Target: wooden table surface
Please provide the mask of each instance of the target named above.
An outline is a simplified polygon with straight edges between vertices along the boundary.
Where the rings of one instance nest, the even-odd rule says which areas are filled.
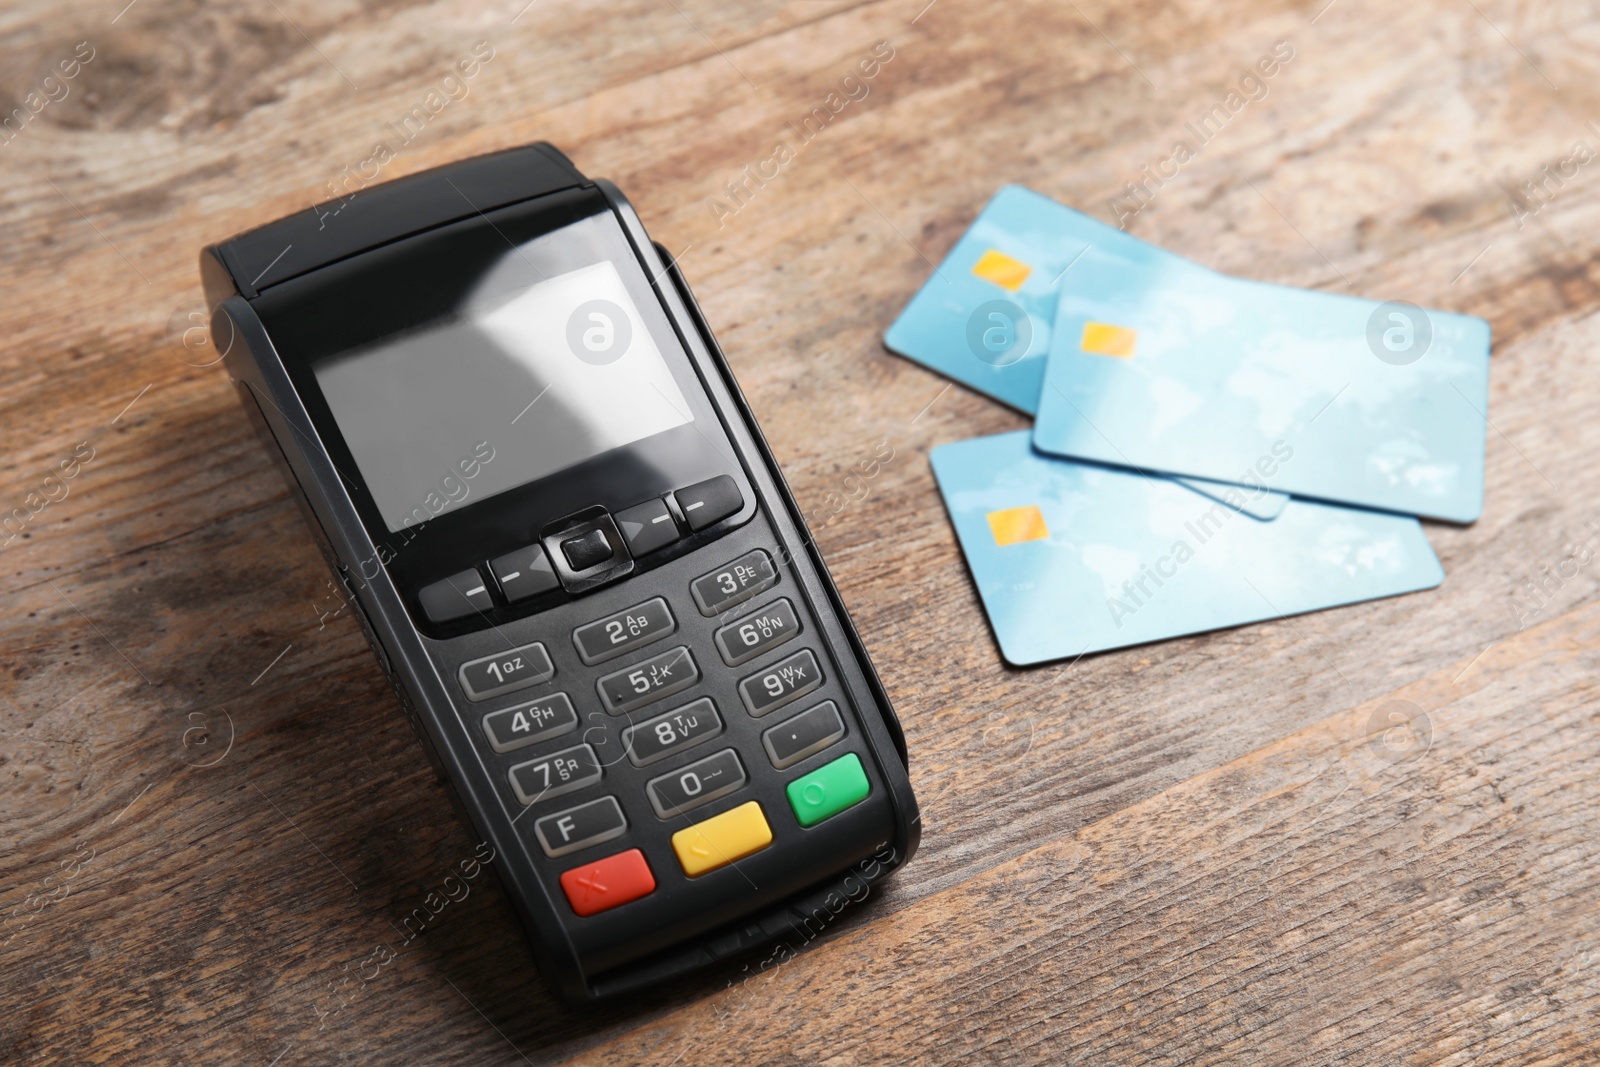
[[[1600,25],[1592,6],[1487,0],[1138,3],[945,0],[672,0],[207,4],[169,0],[15,0],[0,11],[0,104],[14,117],[0,144],[0,421],[7,528],[0,621],[0,1062],[57,1064],[593,1063],[1550,1064],[1600,1063],[1600,594],[1600,196]],[[904,722],[926,825],[920,854],[875,897],[778,967],[722,970],[600,1011],[564,1011],[541,986],[505,898],[489,876],[448,880],[474,853],[313,546],[204,340],[195,255],[202,244],[317,202],[361,172],[386,178],[542,137],[621,185],[690,278],[789,477]],[[1027,670],[1001,665],[925,458],[931,445],[1021,427],[1020,416],[882,350],[880,335],[995,190],[1015,181],[1114,222],[1114,204],[1275,47],[1293,56],[1126,222],[1132,232],[1223,272],[1482,315],[1495,331],[1485,514],[1474,526],[1426,525],[1448,577],[1429,592]],[[830,121],[765,183],[743,183],[834,92]],[[866,485],[845,476],[883,446],[894,455]],[[438,914],[408,943],[398,922],[421,905]],[[866,81],[843,81],[875,48],[889,59]],[[474,77],[447,81],[458,61],[477,55]]]

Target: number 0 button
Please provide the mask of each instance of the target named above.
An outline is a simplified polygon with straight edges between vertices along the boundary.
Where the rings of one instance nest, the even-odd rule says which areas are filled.
[[[659,818],[669,819],[694,809],[737,790],[747,782],[746,773],[735,751],[730,748],[647,782],[647,793]]]

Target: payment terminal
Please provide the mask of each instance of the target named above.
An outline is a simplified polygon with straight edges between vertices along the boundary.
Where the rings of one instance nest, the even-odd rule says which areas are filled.
[[[571,1000],[624,993],[813,929],[911,857],[920,831],[900,727],[784,481],[684,280],[614,185],[584,177],[559,150],[542,143],[482,156],[365,189],[205,248],[200,259],[215,341],[245,409],[286,478],[417,735],[474,833],[494,846],[495,866],[549,985]]]

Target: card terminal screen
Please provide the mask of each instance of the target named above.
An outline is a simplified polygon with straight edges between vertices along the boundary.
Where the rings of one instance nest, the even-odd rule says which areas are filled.
[[[322,360],[313,369],[319,386],[385,524],[392,532],[549,475],[611,450],[693,421],[693,414],[655,340],[642,319],[614,262],[608,259],[550,276],[519,248],[509,248],[449,318]]]

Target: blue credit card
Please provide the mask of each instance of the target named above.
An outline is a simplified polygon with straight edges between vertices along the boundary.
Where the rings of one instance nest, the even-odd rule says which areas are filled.
[[[1036,412],[1061,281],[1093,273],[1107,260],[1146,268],[1158,265],[1206,274],[1211,272],[1023,187],[1006,185],[992,199],[884,335],[886,347],[1029,414]]]
[[[1031,415],[1037,411],[1060,289],[1093,276],[1111,262],[1135,269],[1211,275],[1210,271],[1021,186],[1007,186],[997,193],[884,335],[887,348]],[[1222,499],[1258,518],[1269,519],[1281,510],[1288,497],[1256,485],[1235,490],[1226,479],[1197,480],[1191,487]]]
[[[1295,495],[1458,522],[1472,522],[1482,513],[1490,338],[1485,320],[1453,313],[1234,279],[1208,272],[1107,262],[1062,288],[1034,435],[1035,446],[1054,455],[1235,482],[1251,471],[1274,489]]]
[[[1032,449],[1027,430],[937,446],[930,457],[942,495],[1003,656],[1012,665],[1022,666],[1430,588],[1442,582],[1443,570],[1414,517],[1292,499],[1271,522],[1259,522],[1166,478],[1139,475],[1126,469],[1051,457]]]

